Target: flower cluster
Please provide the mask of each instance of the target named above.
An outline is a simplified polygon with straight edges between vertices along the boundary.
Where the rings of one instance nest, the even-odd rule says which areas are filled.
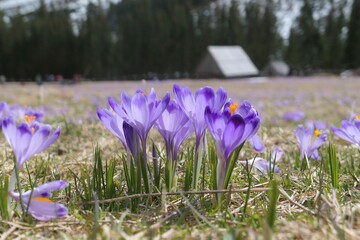
[[[7,141],[14,151],[15,159],[15,165],[9,185],[9,197],[11,198],[20,204],[23,204],[22,209],[40,221],[46,221],[60,217],[64,217],[67,213],[67,208],[61,204],[55,203],[50,200],[50,192],[62,189],[69,185],[65,182],[60,180],[47,183],[21,194],[14,192],[17,181],[17,174],[28,160],[35,155],[49,148],[58,138],[60,134],[60,128],[58,128],[51,134],[51,127],[38,121],[43,115],[39,112],[33,111],[29,109],[25,111],[19,108],[12,108],[5,103],[0,103],[0,112],[2,131]],[[23,120],[18,126],[16,122],[23,114]]]
[[[260,119],[256,110],[249,102],[245,101],[240,106],[227,97],[226,91],[220,87],[216,92],[210,87],[199,88],[194,94],[186,87],[181,87],[175,84],[173,90],[175,100],[170,100],[169,92],[161,99],[157,99],[153,88],[148,96],[143,90],[137,90],[135,94],[131,99],[125,92],[121,96],[122,103],[117,103],[112,97],[108,99],[112,112],[106,109],[97,109],[98,116],[105,127],[119,139],[133,160],[136,168],[142,168],[146,170],[136,172],[144,176],[145,191],[151,191],[151,185],[145,185],[151,182],[147,177],[148,164],[147,159],[147,149],[146,142],[150,129],[154,126],[164,139],[167,157],[165,178],[168,190],[173,189],[179,149],[182,143],[193,134],[195,135],[195,147],[194,162],[192,168],[192,187],[196,190],[204,149],[206,128],[210,132],[216,143],[218,159],[216,174],[217,178],[217,189],[225,188],[224,178],[228,171],[230,155],[248,139],[256,151],[262,152],[264,147],[260,139],[256,134],[260,126]],[[131,167],[129,156],[127,169]],[[141,165],[138,161],[142,158]]]

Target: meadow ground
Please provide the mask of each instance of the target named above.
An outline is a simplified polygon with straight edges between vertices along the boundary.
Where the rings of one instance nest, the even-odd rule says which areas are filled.
[[[11,105],[27,106],[43,110],[44,122],[61,128],[61,136],[49,149],[28,161],[27,168],[20,173],[21,183],[29,189],[29,175],[37,184],[60,179],[70,182],[69,188],[55,194],[53,198],[69,207],[69,216],[55,221],[43,222],[21,218],[21,213],[15,206],[12,219],[0,219],[0,239],[39,239],[43,238],[78,239],[94,238],[111,239],[142,239],[146,237],[158,239],[271,239],[360,239],[360,153],[358,149],[333,135],[331,128],[327,130],[329,142],[335,146],[339,165],[338,187],[334,189],[328,162],[328,143],[320,148],[321,160],[305,163],[299,162],[299,148],[293,131],[296,127],[309,121],[320,121],[326,123],[328,127],[340,127],[341,121],[360,114],[360,78],[314,77],[310,78],[260,78],[236,80],[192,80],[149,82],[86,82],[75,85],[46,84],[40,87],[33,84],[22,85],[11,83],[0,85],[0,102],[5,101]],[[247,99],[257,108],[262,120],[259,135],[265,145],[265,153],[258,155],[247,144],[240,153],[239,160],[251,159],[256,156],[267,157],[276,145],[284,149],[284,155],[278,165],[281,175],[269,176],[253,171],[249,174],[241,164],[236,165],[231,181],[230,193],[225,193],[226,200],[221,209],[214,209],[212,205],[213,194],[206,192],[209,188],[209,169],[206,162],[201,179],[205,192],[201,194],[182,194],[187,148],[193,145],[194,139],[187,140],[181,149],[184,154],[178,164],[177,195],[164,195],[138,198],[137,209],[129,210],[130,199],[126,199],[126,186],[121,155],[123,148],[119,140],[105,129],[96,116],[96,107],[108,107],[107,96],[118,99],[123,90],[132,95],[139,87],[148,92],[154,87],[159,97],[171,91],[174,83],[196,90],[200,87],[210,86],[216,89],[221,86],[228,92],[228,96],[239,102]],[[103,168],[107,169],[109,163],[114,162],[114,201],[105,203],[106,195],[100,196],[103,189],[94,190],[93,182],[95,162],[94,148],[100,147]],[[1,180],[10,175],[13,166],[11,149],[1,135],[0,174]],[[273,226],[273,218],[270,183],[275,181],[278,185],[279,193],[275,206],[276,218]],[[298,122],[284,120],[283,115],[296,110],[304,112],[306,117]],[[161,152],[164,148],[163,139],[152,129],[150,137]],[[92,189],[100,200],[95,203],[89,203],[93,198]],[[232,189],[245,190],[231,193]],[[207,140],[212,144],[211,135]]]

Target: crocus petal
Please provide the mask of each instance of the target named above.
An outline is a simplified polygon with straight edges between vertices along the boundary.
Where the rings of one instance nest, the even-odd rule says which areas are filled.
[[[173,143],[174,151],[173,153],[175,158],[173,159],[176,159],[177,153],[179,148],[183,141],[184,141],[194,132],[194,128],[192,123],[189,120],[176,134],[174,137]]]
[[[260,127],[260,119],[259,117],[255,117],[250,120],[251,121],[246,122],[244,118],[245,126],[244,132],[242,138],[242,142],[243,142],[254,136]]]
[[[123,124],[123,119],[117,115],[113,115],[110,111],[106,110],[107,109],[102,110],[98,108],[97,110],[97,114],[100,120],[107,129],[114,135],[119,138],[125,149],[127,149],[127,145],[126,142],[122,128]]]
[[[130,122],[131,121],[133,120],[128,116],[127,112],[130,112],[131,114],[131,98],[129,101],[129,97],[125,94],[127,93],[123,93],[122,96],[123,105],[119,105],[112,97],[108,97],[108,102],[110,106],[116,114]],[[130,103],[127,102],[130,101]],[[124,104],[125,103],[127,104]]]
[[[312,130],[310,129],[305,129],[301,126],[298,126],[294,132],[298,142],[300,149],[300,157],[303,158],[308,151],[310,147],[311,143],[312,134]]]
[[[211,110],[209,106],[208,106],[205,111],[205,120],[207,124],[209,131],[212,135],[215,141],[219,141],[222,139],[226,124],[225,120],[221,113],[214,111]]]
[[[258,157],[257,158],[245,161],[240,161],[240,163],[246,166],[246,165],[250,168],[252,164],[254,166],[252,167],[258,170],[263,174],[266,175],[273,169],[275,174],[280,174],[281,172],[277,166],[272,165],[271,166],[269,162],[262,158]]]
[[[234,150],[244,142],[245,141],[242,141],[244,133],[245,127],[245,123],[243,119],[240,115],[233,115],[227,124],[223,134],[223,142],[222,146],[224,150],[224,154],[227,160],[230,156]]]
[[[189,118],[194,118],[195,114],[195,101],[193,96],[192,93],[189,88],[185,87],[180,87],[179,85],[175,84],[174,83],[173,90],[173,91],[175,98],[179,104],[182,109],[183,109],[185,113],[189,114]]]
[[[46,149],[51,145],[57,140],[59,136],[61,131],[60,128],[57,128],[52,135],[45,140],[37,150],[38,152],[36,153],[38,153]]]
[[[311,146],[311,149],[317,149],[321,147],[322,145],[326,143],[327,139],[327,135],[328,134],[324,133],[320,135]]]
[[[30,202],[29,209],[29,213],[36,219],[40,221],[48,221],[54,219],[65,217],[68,213],[68,210],[64,205],[52,202],[45,202],[39,201],[35,198],[32,198]]]
[[[140,145],[139,138],[135,130],[131,125],[124,121],[123,124],[123,130],[126,142],[126,144],[132,155],[136,163],[139,157],[140,151]]]
[[[26,154],[32,137],[32,133],[28,125],[24,123],[18,126],[16,136],[16,146],[13,147],[14,152],[16,156],[18,166],[19,170],[25,162],[31,157]]]
[[[309,153],[309,157],[315,160],[319,160],[320,158],[319,154],[317,149],[315,149]]]
[[[255,134],[255,135],[248,139],[250,144],[252,145],[253,149],[257,152],[262,153],[264,151],[264,147],[263,143],[257,134]]]
[[[217,91],[215,95],[214,108],[213,106],[214,110],[219,111],[222,109],[227,99],[227,93],[224,89],[220,87]]]
[[[41,149],[44,147],[43,144],[45,142],[49,135],[51,131],[51,127],[48,125],[44,125],[41,127],[36,131],[34,133],[32,136],[27,154],[31,156],[32,156],[44,150],[45,149]]]
[[[172,102],[171,100],[162,114],[157,120],[155,124],[155,126],[163,137],[168,147],[171,143],[171,142],[179,130],[184,127],[184,125],[190,120],[187,116],[176,102],[172,100]]]
[[[204,117],[205,108],[210,105],[213,109],[214,103],[215,94],[212,88],[208,87],[205,87],[200,89],[195,93],[195,110],[197,118],[201,119],[201,121]]]
[[[271,164],[267,161],[263,159],[262,159],[255,161],[255,162],[253,166],[257,169],[264,174],[268,174],[273,168],[274,172],[274,173],[279,174],[280,172],[279,168],[273,165],[269,165]]]
[[[62,180],[56,180],[58,181],[54,181],[40,185],[40,186],[33,189],[33,191],[30,190],[24,193],[22,193],[22,197],[25,198],[29,198],[30,196],[33,198],[40,197],[44,197],[49,198],[52,191],[55,191],[63,189],[67,187],[68,185],[68,183]],[[19,199],[19,195],[18,193],[14,193],[11,195],[15,198]]]
[[[356,124],[346,121],[342,121],[342,127],[346,133],[350,136],[358,143],[360,142],[360,130],[354,125]]]
[[[136,94],[132,99],[131,103],[132,111],[132,115],[137,127],[144,129],[146,128],[149,122],[149,110],[147,104],[146,98],[144,95],[140,94]]]
[[[283,148],[277,147],[276,146],[272,152],[271,157],[271,161],[274,162],[278,162],[281,158],[284,152],[282,149]]]
[[[160,101],[156,107],[155,111],[151,113],[150,125],[152,126],[157,119],[159,118],[166,108],[170,101],[170,94],[168,93],[167,92],[161,101]]]
[[[61,204],[55,203],[48,199],[51,192],[62,189],[68,186],[68,183],[64,181],[59,180],[48,183],[44,184],[36,188],[34,188],[32,193],[28,191],[22,194],[22,201],[24,205],[24,209],[28,209],[28,213],[29,213],[35,218],[41,221],[47,221],[58,218],[66,216],[68,212],[67,208]],[[18,202],[20,202],[20,198],[18,193],[9,192],[9,196]]]
[[[4,118],[2,122],[2,130],[5,137],[7,141],[12,148],[14,148],[15,145],[16,147],[16,136],[17,128],[15,123],[12,118]]]
[[[332,130],[335,136],[336,136],[344,140],[350,142],[348,143],[357,144],[358,146],[359,142],[358,144],[353,137],[349,136],[347,132],[346,133],[343,129],[335,128],[336,127],[332,128]]]

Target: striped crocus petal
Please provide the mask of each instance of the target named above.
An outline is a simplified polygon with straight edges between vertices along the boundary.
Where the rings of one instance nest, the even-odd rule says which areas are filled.
[[[158,119],[155,124],[155,126],[163,137],[165,141],[166,145],[170,147],[177,133],[183,129],[189,120],[187,116],[180,107],[174,100],[171,100],[163,113]],[[181,131],[185,133],[187,129],[185,131]]]
[[[214,90],[210,87],[206,87],[198,89],[193,95],[188,87],[181,87],[175,84],[174,85],[173,90],[175,98],[183,110],[188,116],[190,120],[194,126],[196,138],[196,149],[198,148],[201,141],[204,137],[206,126],[205,118],[204,116],[206,107],[209,107],[213,111],[221,111],[227,99],[227,94],[223,88],[219,88],[215,94]]]
[[[125,138],[122,126],[123,124],[123,119],[120,117],[111,113],[110,111],[106,109],[102,109],[98,108],[97,113],[98,117],[102,123],[108,130],[109,131],[119,139],[123,145],[126,150],[127,148],[126,140]]]
[[[170,97],[169,93],[166,93],[162,100],[157,101],[155,92],[153,89],[150,96],[146,95],[144,91],[138,90],[135,95],[131,98],[124,92],[121,97],[122,101],[122,105],[117,104],[113,99],[109,97],[109,103],[111,107],[121,118],[135,129],[139,136],[142,142],[145,142],[148,134],[151,128],[163,112],[170,101]]]

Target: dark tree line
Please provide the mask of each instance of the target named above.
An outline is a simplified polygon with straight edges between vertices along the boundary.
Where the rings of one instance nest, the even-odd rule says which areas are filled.
[[[36,74],[61,74],[68,78],[77,72],[87,78],[105,79],[133,78],[135,74],[144,74],[150,72],[161,74],[178,72],[192,74],[204,54],[208,45],[241,45],[249,55],[260,70],[272,59],[284,59],[293,67],[299,69],[324,69],[334,71],[343,69],[360,67],[360,0],[352,0],[350,16],[345,16],[346,1],[328,0],[305,0],[300,12],[291,29],[289,39],[282,39],[278,28],[282,19],[278,19],[276,14],[280,7],[271,1],[238,1],[234,0],[227,4],[212,0],[124,0],[106,7],[90,3],[87,7],[86,16],[79,22],[72,22],[71,17],[71,10],[65,6],[47,6],[40,0],[40,7],[33,13],[7,16],[0,12],[0,73],[15,79],[33,78]],[[325,7],[329,8],[328,12],[319,17],[316,13]]]

